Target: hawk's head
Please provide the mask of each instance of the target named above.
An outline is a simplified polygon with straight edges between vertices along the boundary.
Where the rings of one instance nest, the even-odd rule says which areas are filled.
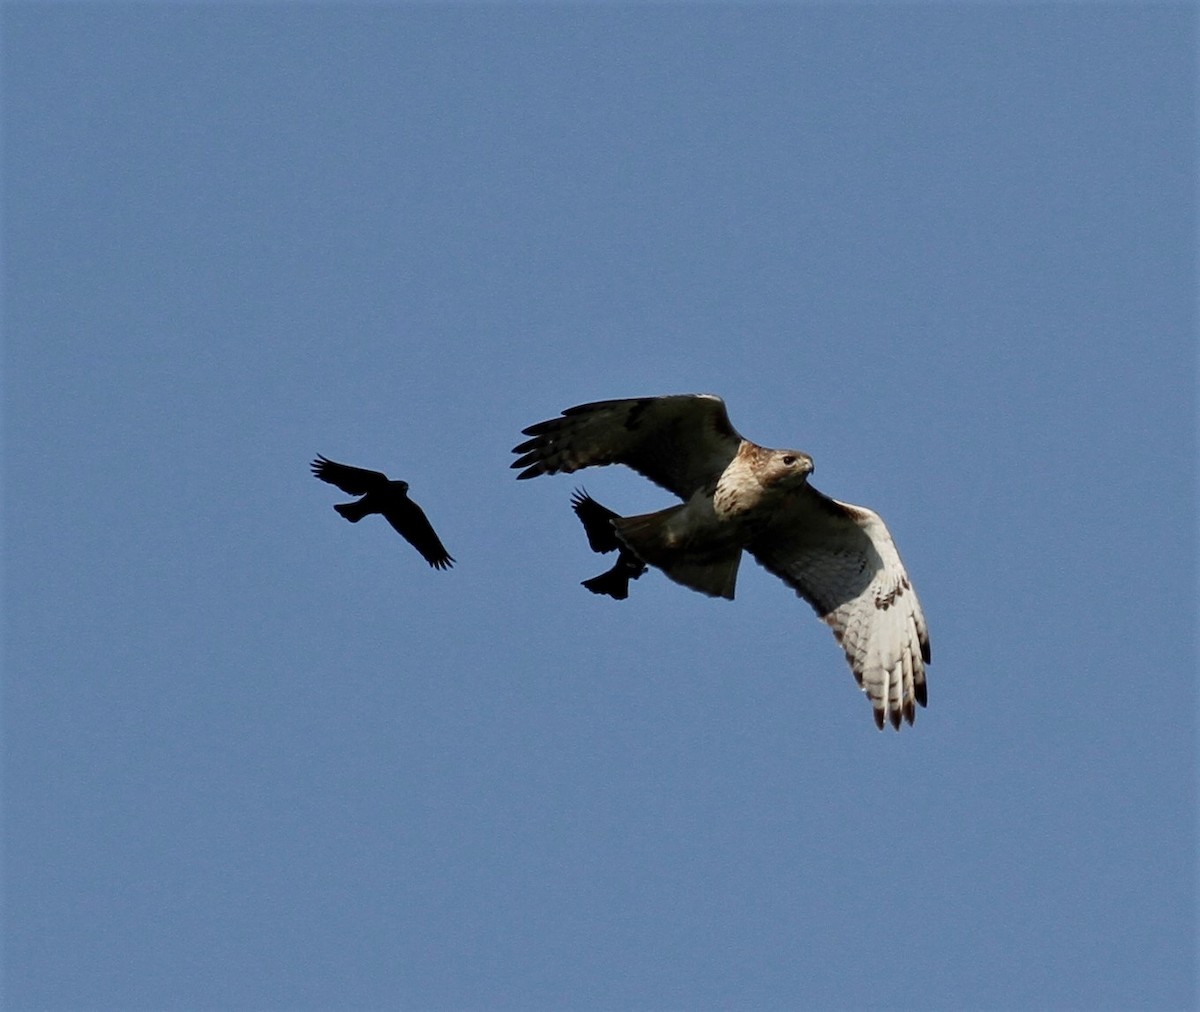
[[[760,462],[759,479],[764,487],[780,492],[803,485],[814,469],[813,460],[809,455],[797,450],[772,450],[766,455],[766,459]]]

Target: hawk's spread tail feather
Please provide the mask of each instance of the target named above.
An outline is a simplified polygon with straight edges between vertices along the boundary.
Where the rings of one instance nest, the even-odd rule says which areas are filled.
[[[710,596],[733,599],[741,553],[740,545],[715,551],[710,547],[697,551],[679,543],[670,528],[670,520],[685,507],[675,506],[658,512],[623,518],[615,518],[612,522],[622,542],[643,561],[659,568],[673,581]]]

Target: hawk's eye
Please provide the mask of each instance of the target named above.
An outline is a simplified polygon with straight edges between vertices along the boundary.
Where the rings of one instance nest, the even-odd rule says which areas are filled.
[[[793,455],[788,454],[783,457],[783,463],[788,466],[792,466],[797,462],[797,458]]]

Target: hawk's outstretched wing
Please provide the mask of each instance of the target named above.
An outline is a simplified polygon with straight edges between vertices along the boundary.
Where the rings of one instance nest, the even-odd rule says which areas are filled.
[[[842,647],[856,679],[872,703],[876,724],[882,728],[886,720],[898,729],[902,720],[913,723],[916,704],[927,705],[925,666],[931,659],[928,633],[921,607],[884,521],[872,510],[832,500],[809,486],[791,495],[762,533],[747,548],[760,564],[792,586],[831,628]]]
[[[695,491],[716,480],[736,454],[743,439],[730,423],[723,400],[713,395],[671,395],[656,397],[600,401],[567,408],[560,417],[538,423],[522,430],[530,439],[513,448],[520,457],[510,466],[524,469],[517,477],[524,480],[543,474],[568,473],[593,465],[625,464],[687,501]]]
[[[382,510],[383,515],[390,525],[410,543],[424,558],[435,569],[449,569],[453,564],[454,560],[446,550],[421,507],[405,495],[397,498]]]
[[[380,472],[338,463],[318,455],[311,465],[314,476],[337,487],[348,494],[362,495],[385,486],[389,480],[387,476]]]

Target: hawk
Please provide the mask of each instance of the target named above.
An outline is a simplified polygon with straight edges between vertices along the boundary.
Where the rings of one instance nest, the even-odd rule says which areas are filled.
[[[873,510],[828,498],[809,484],[813,459],[799,450],[764,448],[742,437],[731,424],[723,401],[715,395],[673,395],[600,401],[568,408],[558,417],[525,428],[528,439],[514,448],[521,479],[609,464],[624,464],[680,497],[682,504],[649,514],[608,519],[620,542],[642,561],[663,571],[670,579],[707,595],[733,599],[742,550],[793,588],[831,628],[872,707],[876,726],[913,724],[916,705],[927,705],[925,667],[932,657],[923,611],[885,523]]]
[[[442,570],[450,568],[455,561],[447,552],[421,507],[408,497],[409,484],[401,480],[390,480],[384,473],[342,464],[319,455],[310,465],[314,476],[337,487],[348,494],[363,496],[355,502],[334,505],[334,509],[349,522],[356,523],[369,514],[381,513],[392,527],[421,554],[431,567]]]
[[[591,548],[595,552],[601,554],[619,550],[618,557],[612,568],[604,573],[590,579],[582,581],[582,585],[594,594],[606,595],[618,600],[627,599],[629,592],[629,581],[638,579],[648,567],[618,539],[612,521],[620,518],[617,514],[597,502],[584,491],[578,489],[573,493],[571,504],[577,516],[583,525]]]

